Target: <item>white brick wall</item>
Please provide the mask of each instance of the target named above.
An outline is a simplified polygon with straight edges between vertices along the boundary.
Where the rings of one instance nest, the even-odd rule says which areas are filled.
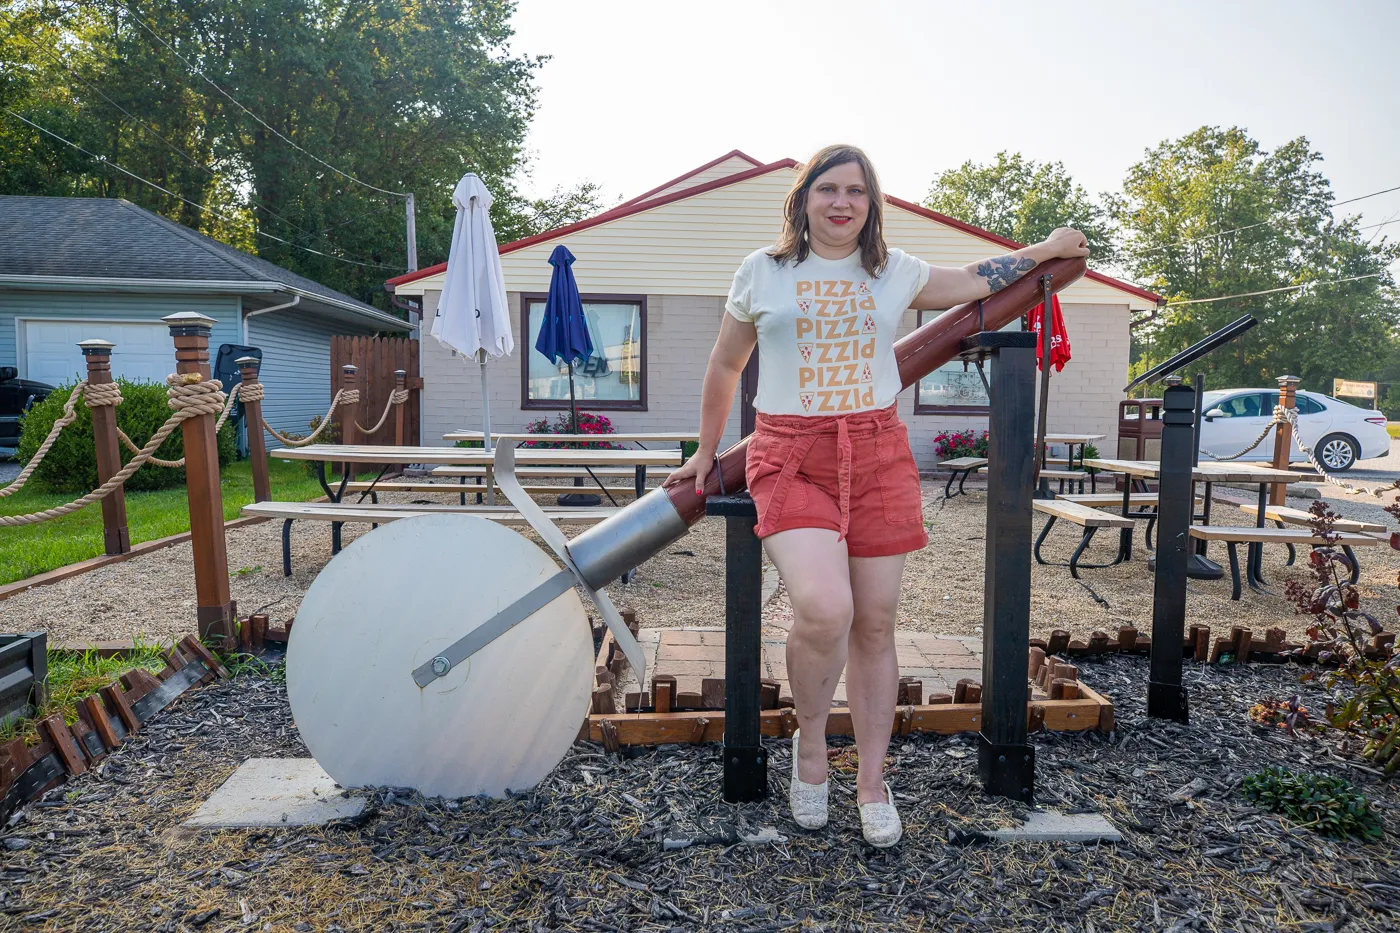
[[[723,312],[723,298],[710,296],[649,295],[647,299],[647,411],[605,412],[619,431],[693,430],[698,424],[701,383]],[[1112,456],[1117,447],[1117,406],[1128,378],[1129,344],[1129,306],[1063,303],[1062,307],[1074,357],[1061,373],[1052,373],[1048,423],[1050,431],[1095,433],[1108,435],[1098,446],[1103,456]],[[440,436],[450,430],[481,429],[480,380],[477,363],[453,356],[428,335],[420,341],[425,388],[423,394],[423,444],[445,445]],[[527,422],[553,413],[520,408],[521,354],[529,350],[518,333],[515,355],[487,363],[492,423],[494,430],[520,431]],[[968,415],[914,415],[914,390],[902,392],[898,402],[901,417],[909,424],[911,444],[920,467],[928,470],[935,464],[932,437],[944,429],[985,428],[987,418]],[[739,432],[738,397],[726,426],[723,447],[738,440]],[[426,292],[424,322],[431,322],[439,292]],[[901,336],[916,326],[916,313],[910,310],[902,321]],[[519,322],[519,292],[509,293],[513,321]]]

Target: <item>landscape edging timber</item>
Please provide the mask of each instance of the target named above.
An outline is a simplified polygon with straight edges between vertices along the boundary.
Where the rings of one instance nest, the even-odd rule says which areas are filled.
[[[0,746],[0,822],[6,819],[17,808],[36,799],[71,775],[82,774],[124,743],[124,739],[196,686],[230,676],[216,656],[190,634],[165,653],[167,665],[157,676],[139,668],[125,673],[120,679],[74,704],[75,723],[68,726],[64,712],[55,712],[38,721],[39,741],[32,746],[20,737]]]

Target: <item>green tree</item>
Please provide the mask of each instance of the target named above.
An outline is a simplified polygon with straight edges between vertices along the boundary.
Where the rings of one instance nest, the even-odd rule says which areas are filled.
[[[0,38],[0,104],[171,191],[166,195],[0,112],[0,193],[120,196],[350,294],[383,302],[382,281],[405,269],[404,191],[416,193],[419,264],[438,262],[447,256],[455,213],[450,194],[464,171],[475,171],[498,196],[494,216],[503,241],[587,216],[598,207],[596,187],[585,185],[532,202],[518,195],[514,183],[527,162],[522,143],[536,104],[535,73],[545,59],[510,53],[512,2],[501,0],[185,0],[161,4],[62,4],[46,0],[18,0],[5,5]]]
[[[1044,239],[1058,226],[1073,226],[1085,234],[1093,251],[1093,263],[1099,266],[1112,260],[1115,252],[1113,230],[1105,213],[1082,186],[1076,184],[1060,162],[1038,163],[1017,153],[998,152],[995,163],[981,165],[969,161],[955,169],[946,170],[936,178],[924,202],[927,207],[1021,243],[1033,243]]]
[[[1357,218],[1334,219],[1330,207],[1333,198],[1329,182],[1316,168],[1322,157],[1301,136],[1268,153],[1241,128],[1203,127],[1179,139],[1162,142],[1129,170],[1121,195],[1110,206],[1124,236],[1121,262],[1131,275],[1171,301],[1187,301],[1259,292],[1361,276],[1373,277],[1337,284],[1168,308],[1134,331],[1135,369],[1163,360],[1248,312],[1260,320],[1260,326],[1195,365],[1211,387],[1270,385],[1279,374],[1298,375],[1304,388],[1330,392],[1332,377],[1366,379],[1395,358],[1400,305],[1386,267],[1400,256],[1397,246],[1367,239]]]

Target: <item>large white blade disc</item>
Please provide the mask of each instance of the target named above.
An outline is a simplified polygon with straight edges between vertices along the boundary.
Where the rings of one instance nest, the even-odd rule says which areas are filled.
[[[592,637],[577,590],[570,588],[424,688],[415,683],[412,671],[561,571],[557,563],[525,537],[482,518],[446,513],[391,522],[356,540],[321,571],[300,604],[288,649],[288,693],[294,720],[310,752],[327,772],[342,786],[386,785],[412,787],[429,796],[458,797],[529,789],[550,772],[572,743],[588,710],[593,674]]]

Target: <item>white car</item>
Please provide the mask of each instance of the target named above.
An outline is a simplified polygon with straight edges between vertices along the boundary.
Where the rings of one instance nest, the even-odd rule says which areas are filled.
[[[1391,440],[1386,428],[1386,418],[1376,411],[1361,408],[1320,393],[1297,391],[1298,421],[1302,442],[1313,450],[1319,462],[1330,472],[1344,472],[1359,460],[1387,456]],[[1277,389],[1233,389],[1206,391],[1202,396],[1201,460],[1209,461],[1206,451],[1222,457],[1234,454],[1253,441],[1270,422],[1280,396]],[[1274,446],[1274,432],[1270,431],[1266,439],[1257,447],[1239,459],[1243,461],[1272,461]],[[1289,462],[1306,462],[1307,458],[1293,443]]]

